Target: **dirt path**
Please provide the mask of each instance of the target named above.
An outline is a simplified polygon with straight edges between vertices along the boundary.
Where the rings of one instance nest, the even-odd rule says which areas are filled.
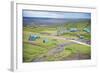
[[[78,44],[87,45],[85,46],[90,46],[90,45],[79,41],[73,40],[69,40]]]
[[[61,52],[64,51],[64,47],[68,45],[75,44],[72,42],[69,42],[65,43],[57,45],[58,46],[54,48],[50,50],[48,50],[50,51],[45,54],[40,56],[36,59],[32,60],[34,62],[47,61],[46,57],[45,56],[45,55],[50,56],[52,56]]]
[[[75,43],[84,45],[89,46],[91,45],[89,44],[87,44],[84,40],[78,39],[74,40],[67,38],[59,36],[48,35],[50,36],[47,37],[51,37],[55,39],[67,40]],[[84,42],[83,43],[83,41],[84,41]]]
[[[65,46],[67,46],[75,43],[71,42],[68,42],[66,43],[60,44],[55,48],[54,48],[47,53],[49,55],[54,55],[63,51]]]

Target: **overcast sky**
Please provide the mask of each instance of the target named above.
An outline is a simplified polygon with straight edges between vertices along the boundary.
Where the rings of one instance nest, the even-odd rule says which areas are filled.
[[[91,14],[89,13],[80,13],[76,12],[78,13],[72,12],[57,12],[43,11],[37,11],[27,10],[23,10],[23,14],[22,12],[24,18],[25,17],[34,17],[47,18],[65,18],[63,19],[70,18],[81,18],[90,19],[91,18]]]

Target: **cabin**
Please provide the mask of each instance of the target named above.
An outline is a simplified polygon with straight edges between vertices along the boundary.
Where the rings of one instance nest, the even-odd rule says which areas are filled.
[[[84,39],[84,36],[79,36],[80,39]]]
[[[73,32],[77,32],[79,30],[76,28],[70,28],[70,30],[68,31]]]
[[[40,36],[32,34],[29,36],[29,41],[34,41],[39,38],[40,38]]]
[[[84,28],[83,31],[90,33],[92,31],[88,28]]]

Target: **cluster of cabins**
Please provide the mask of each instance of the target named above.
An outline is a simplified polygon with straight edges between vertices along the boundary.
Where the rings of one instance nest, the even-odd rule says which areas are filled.
[[[64,33],[71,32],[75,32],[80,31],[76,28],[70,28],[69,30],[61,29],[60,32],[59,30],[57,34],[61,34],[60,35]],[[34,41],[40,38],[40,36],[39,35],[31,34],[29,37],[29,41]],[[88,33],[92,32],[91,31],[89,28],[85,28],[82,30]],[[49,42],[48,41],[48,39],[46,37],[44,40],[43,38],[43,43]],[[84,37],[79,35],[78,37],[80,37],[80,39],[84,38]]]
[[[72,32],[76,32],[80,31],[76,28],[70,28],[69,30],[63,29],[58,30],[57,34],[60,35],[64,33]],[[91,31],[90,28],[85,28],[82,30],[88,33],[92,32]]]
[[[31,34],[29,37],[29,41],[34,41],[40,38],[40,36],[39,35]],[[46,37],[44,40],[43,38],[43,43],[47,43],[48,41],[48,39]]]
[[[63,33],[68,32],[75,32],[80,31],[76,28],[71,28],[68,30],[63,29],[62,31]],[[84,28],[83,31],[90,33],[92,31],[88,28]]]

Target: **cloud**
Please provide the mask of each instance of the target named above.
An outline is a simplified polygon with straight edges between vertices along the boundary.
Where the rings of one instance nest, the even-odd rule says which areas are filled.
[[[87,19],[91,18],[91,14],[89,13],[80,13],[76,12],[78,13],[72,12],[57,12],[43,11],[37,11],[27,10],[23,10],[23,17],[37,17],[50,18],[89,18]]]

